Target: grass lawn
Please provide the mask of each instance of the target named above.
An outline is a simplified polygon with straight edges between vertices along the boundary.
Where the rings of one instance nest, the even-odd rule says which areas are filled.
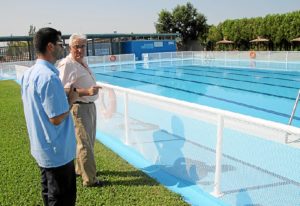
[[[0,81],[0,145],[0,206],[23,205],[42,205],[40,181],[40,175],[38,167],[30,153],[29,143],[23,111],[23,107],[20,95],[20,88],[18,84],[13,81]],[[130,165],[125,161],[100,143],[96,141],[95,150],[95,154],[98,178],[106,182],[105,186],[100,188],[83,188],[81,182],[81,178],[77,178],[77,205],[87,206],[104,205],[109,205],[113,206],[122,205],[152,205],[163,206],[168,205],[172,206],[179,205],[189,205],[178,195],[171,192],[163,186],[158,183]]]

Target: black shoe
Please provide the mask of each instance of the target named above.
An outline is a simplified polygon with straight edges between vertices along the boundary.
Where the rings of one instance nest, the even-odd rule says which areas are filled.
[[[101,181],[97,180],[96,182],[90,185],[87,185],[87,187],[102,187],[103,185],[103,183]]]

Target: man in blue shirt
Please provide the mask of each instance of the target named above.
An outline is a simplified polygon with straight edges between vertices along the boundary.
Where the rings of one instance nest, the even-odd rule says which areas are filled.
[[[59,73],[57,69],[54,65],[56,61],[62,57],[63,47],[62,48],[61,32],[51,28],[42,28],[36,34],[34,38],[34,46],[37,53],[37,60],[35,65],[25,72],[21,80],[21,90],[25,117],[30,140],[31,152],[39,166],[41,171],[42,197],[45,205],[50,206],[59,205],[75,205],[76,199],[76,178],[74,165],[73,161],[76,155],[76,143],[73,120],[69,112],[70,106],[73,100],[77,98],[76,89],[72,88],[67,97],[59,77]]]

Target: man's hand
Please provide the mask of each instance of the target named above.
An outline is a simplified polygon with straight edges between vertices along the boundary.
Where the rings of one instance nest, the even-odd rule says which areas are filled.
[[[72,106],[74,102],[78,99],[79,95],[77,91],[76,90],[76,89],[72,84],[68,92],[68,100],[70,107]]]
[[[102,87],[97,85],[95,86],[93,86],[88,89],[88,95],[90,96],[94,96],[94,95],[98,94],[100,88],[101,90]]]
[[[76,92],[74,91],[74,87],[72,85],[70,89],[65,89],[66,93],[66,95],[67,93],[69,100],[70,98],[69,103],[73,103],[75,101],[76,101],[77,97],[88,96],[93,96],[97,94],[98,94],[99,90],[100,89],[103,87],[96,85],[94,86],[89,87],[91,88],[76,88]],[[72,100],[73,95],[75,95],[75,100],[73,101]],[[74,93],[76,93],[76,95],[74,94],[70,94],[70,92]]]

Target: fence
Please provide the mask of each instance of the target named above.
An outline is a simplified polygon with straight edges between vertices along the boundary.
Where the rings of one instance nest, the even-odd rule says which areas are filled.
[[[0,80],[9,79],[15,80],[17,79],[16,66],[20,66],[31,67],[33,64],[34,66],[35,61],[18,61],[16,62],[10,62],[0,63]]]
[[[168,60],[191,59],[195,58],[205,60],[241,60],[263,61],[292,62],[300,62],[300,52],[294,51],[256,51],[258,52],[250,51],[193,51],[184,51],[182,52],[173,52],[157,53],[153,53],[143,54],[144,60],[151,61]],[[251,58],[250,54],[254,54]]]
[[[207,52],[203,51],[197,52],[188,51],[184,52],[175,52],[153,53],[143,54],[143,63],[146,64],[149,62],[162,62],[166,61],[171,62],[190,60],[194,60],[195,65],[209,66],[249,68],[272,69],[272,70],[285,68],[287,70],[295,70],[299,71],[300,56],[300,52],[256,52],[256,59],[250,58],[250,53],[245,51],[243,52],[236,51],[230,52]],[[135,62],[135,58],[134,54],[123,54],[119,55],[93,56],[86,57],[88,64],[92,67],[96,67],[102,65],[116,65],[131,64]],[[35,61],[15,61],[13,62],[6,62],[0,63],[0,79],[9,79],[15,77],[13,65],[18,65],[29,66],[33,65]]]
[[[276,52],[266,51],[268,52],[261,51],[255,52],[255,55],[251,57],[249,53],[253,54],[253,52],[243,51],[226,51],[222,52],[202,51],[198,51],[194,52],[190,51],[183,52],[175,52],[155,53],[151,53],[143,54],[143,61],[146,65],[149,62],[160,62],[169,61],[167,62],[178,61],[193,60],[196,65],[204,66],[223,67],[253,68],[266,69],[277,69],[281,70],[284,68],[287,70],[299,70],[300,56],[300,52]]]
[[[100,133],[116,141],[120,141],[136,153],[136,158],[142,157],[147,166],[140,168],[152,176],[164,173],[176,177],[175,181],[163,181],[168,186],[176,186],[185,188],[191,185],[196,185],[203,190],[219,198],[225,203],[231,205],[239,205],[238,203],[245,205],[297,205],[299,201],[300,181],[299,175],[300,167],[298,162],[300,157],[300,129],[285,125],[234,113],[168,98],[105,84],[99,83],[104,88],[101,94],[101,98],[96,102],[98,122],[97,128]],[[112,115],[107,115],[107,111],[111,111]],[[289,141],[284,141],[287,136]],[[113,100],[107,98],[109,95]]]
[[[88,56],[109,55],[122,54],[120,43],[123,41],[143,39],[173,39],[181,36],[177,33],[169,33],[165,34],[161,33],[149,34],[123,34],[115,33],[113,34],[87,34],[88,43],[87,46],[86,55]],[[9,37],[0,37],[0,62],[7,62],[24,61],[35,60],[35,53],[33,47],[33,37],[29,36],[11,36]],[[67,43],[70,35],[62,35],[63,43],[68,47]],[[69,51],[66,47],[65,52],[65,56]]]
[[[0,47],[0,62],[4,62],[21,61],[27,61],[31,59],[32,59],[32,53],[30,53],[30,46],[11,46],[9,47]]]
[[[87,57],[87,61],[91,68],[92,67],[96,67],[100,65],[115,65],[126,64],[130,63],[131,64],[135,62],[135,55],[133,54],[123,54],[121,55],[115,55],[97,56],[89,56]]]
[[[135,55],[133,54],[125,54],[121,55],[116,55],[96,56],[90,56],[86,57],[86,59],[91,68],[101,65],[111,65],[120,66],[126,64],[134,64],[135,62]],[[15,62],[10,62],[0,63],[0,80],[7,79],[16,79],[16,75],[17,77],[15,66],[24,66],[29,67],[33,65],[34,65],[35,61],[19,61]],[[117,69],[119,68],[114,68]]]

